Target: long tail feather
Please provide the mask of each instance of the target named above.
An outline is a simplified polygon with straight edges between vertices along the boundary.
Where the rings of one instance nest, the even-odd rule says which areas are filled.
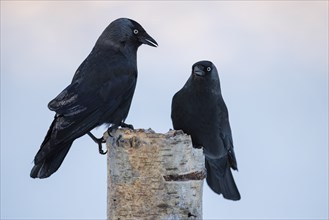
[[[232,174],[227,158],[222,158],[220,159],[206,159],[205,163],[207,171],[207,179],[206,179],[209,186],[214,192],[218,194],[222,194],[224,198],[236,201],[236,200],[240,200],[241,197],[237,187],[233,178]]]
[[[74,141],[60,141],[62,142],[55,141],[57,132],[56,130],[56,126],[58,122],[57,117],[55,117],[45,137],[44,141],[43,141],[39,150],[35,157],[34,162],[34,166],[31,171],[30,176],[33,178],[46,178],[48,177],[58,170],[69,150],[73,142]]]

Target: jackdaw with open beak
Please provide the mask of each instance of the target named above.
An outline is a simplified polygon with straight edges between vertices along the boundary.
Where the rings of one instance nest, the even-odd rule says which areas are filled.
[[[219,78],[215,65],[209,61],[202,61],[195,63],[192,67],[192,74],[182,89],[175,94],[172,100],[172,109],[171,114],[174,130],[182,130],[191,136],[193,146],[198,148],[203,147],[205,158],[205,164],[207,171],[207,183],[214,192],[218,194],[222,194],[224,198],[232,200],[240,200],[240,195],[232,175],[230,168],[237,171],[237,164],[233,148],[233,143],[227,108],[222,97]]]
[[[100,153],[104,153],[101,148],[102,138],[98,139],[89,132],[93,129],[103,124],[107,124],[112,130],[119,126],[124,127],[133,127],[124,123],[129,111],[135,88],[137,79],[137,49],[143,44],[145,44],[156,47],[157,43],[152,37],[148,35],[141,25],[135,21],[127,18],[119,18],[111,23],[103,32],[98,39],[93,49],[76,71],[72,81],[59,95],[48,104],[48,108],[56,113],[48,131],[42,144],[34,159],[34,166],[31,171],[30,176],[33,178],[46,178],[53,174],[59,168],[68,152],[74,140],[86,134],[88,134],[94,141],[98,143]]]

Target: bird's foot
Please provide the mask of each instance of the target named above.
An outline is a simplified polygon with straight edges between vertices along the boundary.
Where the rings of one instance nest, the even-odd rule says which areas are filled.
[[[128,128],[134,130],[134,129],[133,125],[124,123],[125,122],[121,122],[120,125],[122,128]]]
[[[107,153],[107,149],[106,151],[103,151],[102,147],[102,143],[106,143],[106,141],[103,137],[99,138],[97,138],[90,132],[86,133],[91,137],[94,142],[98,144],[99,152],[100,154],[104,155]]]
[[[111,135],[112,131],[116,130],[119,126],[123,128],[128,128],[133,130],[134,129],[133,125],[124,123],[125,122],[122,122],[118,125],[112,125],[112,126],[108,128],[107,132],[110,137],[114,137]]]
[[[201,149],[202,147],[202,145],[193,145],[193,148]]]
[[[107,131],[107,132],[110,137],[114,137],[111,135],[112,131],[116,130],[119,126],[117,125],[113,125],[109,127]]]
[[[99,153],[103,155],[107,154],[107,150],[105,151],[103,151],[102,147],[102,143],[106,143],[106,142],[103,138],[99,138],[101,139],[101,142],[98,143],[99,151]]]

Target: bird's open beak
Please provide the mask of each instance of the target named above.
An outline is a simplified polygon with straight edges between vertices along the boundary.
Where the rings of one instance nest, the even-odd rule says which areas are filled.
[[[196,65],[193,69],[193,73],[199,76],[204,76],[205,74],[204,70],[197,66]]]
[[[149,36],[146,32],[142,38],[141,36],[140,42],[144,44],[146,44],[153,47],[157,47],[158,45],[158,43],[150,36]]]

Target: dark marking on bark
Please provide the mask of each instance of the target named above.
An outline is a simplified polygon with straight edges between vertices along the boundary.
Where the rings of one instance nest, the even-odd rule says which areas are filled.
[[[166,181],[181,181],[198,180],[202,180],[206,178],[206,172],[204,171],[196,171],[191,173],[180,175],[176,174],[163,176],[163,177],[165,180]]]

